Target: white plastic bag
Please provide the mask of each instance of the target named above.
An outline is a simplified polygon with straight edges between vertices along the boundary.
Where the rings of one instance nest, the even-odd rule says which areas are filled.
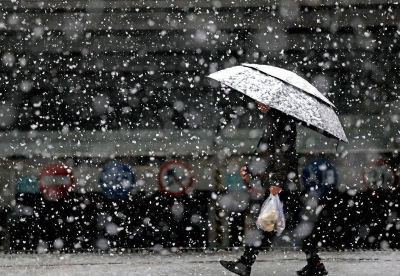
[[[283,205],[279,198],[279,196],[271,194],[264,202],[261,208],[256,224],[258,228],[263,230],[269,232],[275,231],[281,233],[285,228],[285,219],[283,211]]]

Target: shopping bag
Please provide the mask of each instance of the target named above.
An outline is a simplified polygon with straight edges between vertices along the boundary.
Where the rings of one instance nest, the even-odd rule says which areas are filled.
[[[269,232],[275,231],[281,233],[285,228],[285,219],[283,211],[283,205],[279,198],[279,196],[271,194],[264,202],[261,208],[256,224],[258,228],[263,230]]]

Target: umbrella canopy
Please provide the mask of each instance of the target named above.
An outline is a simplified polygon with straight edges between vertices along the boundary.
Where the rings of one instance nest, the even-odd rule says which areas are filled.
[[[271,107],[281,111],[305,123],[308,127],[321,133],[331,138],[337,138],[345,142],[348,142],[342,126],[337,115],[333,109],[334,105],[321,93],[307,81],[294,73],[284,69],[272,66],[251,64],[244,64],[212,73],[209,77],[218,81],[238,91],[251,98]]]

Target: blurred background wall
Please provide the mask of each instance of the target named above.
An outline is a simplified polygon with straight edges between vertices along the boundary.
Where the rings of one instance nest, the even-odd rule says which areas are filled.
[[[193,171],[193,185],[186,194],[175,197],[170,195],[163,199],[173,210],[169,224],[182,219],[179,206],[188,206],[185,229],[175,230],[188,238],[179,245],[208,246],[232,245],[242,233],[224,234],[229,225],[217,202],[226,190],[239,190],[248,194],[236,173],[251,155],[264,127],[254,104],[228,93],[218,96],[219,86],[207,79],[207,75],[221,69],[245,63],[257,63],[278,66],[296,72],[311,82],[335,104],[350,144],[339,144],[304,128],[298,131],[299,173],[313,160],[324,160],[332,163],[338,174],[335,188],[348,208],[357,205],[342,198],[365,194],[369,198],[368,185],[382,193],[376,204],[387,203],[385,221],[379,220],[387,231],[399,230],[397,197],[389,191],[390,186],[397,185],[399,137],[399,27],[400,6],[394,1],[326,0],[234,1],[0,1],[0,202],[3,210],[2,231],[3,248],[25,248],[22,241],[28,239],[29,248],[48,248],[113,247],[109,240],[123,240],[122,244],[114,243],[116,247],[153,246],[164,242],[142,243],[134,238],[120,237],[122,220],[130,216],[116,213],[112,206],[120,204],[126,212],[132,212],[131,204],[146,209],[152,199],[165,195],[160,190],[158,176],[161,166],[170,160],[183,160]],[[31,218],[48,217],[47,222],[26,223],[36,228],[31,233],[41,233],[51,218],[50,211],[65,207],[63,222],[79,216],[71,214],[83,206],[93,206],[92,222],[82,221],[82,227],[74,230],[74,240],[66,241],[61,231],[57,236],[25,235],[15,232],[22,215]],[[61,161],[72,169],[75,179],[74,196],[67,197],[66,202],[44,200],[37,186],[38,175],[47,164]],[[137,177],[128,198],[114,199],[106,196],[99,184],[99,175],[110,161],[118,161],[129,165]],[[367,245],[382,246],[382,233],[372,235],[369,221],[349,232],[364,239]],[[99,202],[109,202],[104,220],[112,216],[112,224],[99,223]],[[189,198],[199,200],[208,207],[196,213]],[[186,229],[194,223],[203,238],[191,243],[195,235]],[[138,221],[127,233],[142,233],[142,218]],[[163,224],[156,226],[147,225],[152,237]],[[87,225],[92,238],[85,238],[80,234]],[[148,212],[129,215],[148,219]],[[40,214],[35,212],[39,205],[46,205]],[[383,245],[398,246],[389,239]],[[354,244],[355,237],[345,245]],[[245,201],[254,196],[250,192]]]

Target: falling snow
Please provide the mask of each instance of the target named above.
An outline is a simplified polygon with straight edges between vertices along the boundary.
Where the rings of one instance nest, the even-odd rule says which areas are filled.
[[[306,264],[299,240],[309,237],[318,248],[330,275],[398,275],[400,246],[399,192],[400,140],[399,61],[400,5],[393,1],[319,0],[233,1],[229,0],[197,1],[162,0],[158,1],[38,1],[0,1],[0,270],[3,275],[114,275],[219,275],[225,273],[218,260],[237,260],[245,243],[270,246],[260,238],[261,230],[254,227],[267,190],[258,176],[243,181],[239,170],[247,164],[257,175],[268,174],[268,165],[280,152],[267,157],[254,153],[269,150],[267,145],[257,143],[265,130],[268,113],[262,113],[254,99],[296,118],[298,167],[287,176],[293,180],[282,195],[285,230],[273,237],[273,250],[261,253],[251,275],[265,275],[266,270],[276,275],[287,275]],[[228,248],[240,251],[223,251]]]

